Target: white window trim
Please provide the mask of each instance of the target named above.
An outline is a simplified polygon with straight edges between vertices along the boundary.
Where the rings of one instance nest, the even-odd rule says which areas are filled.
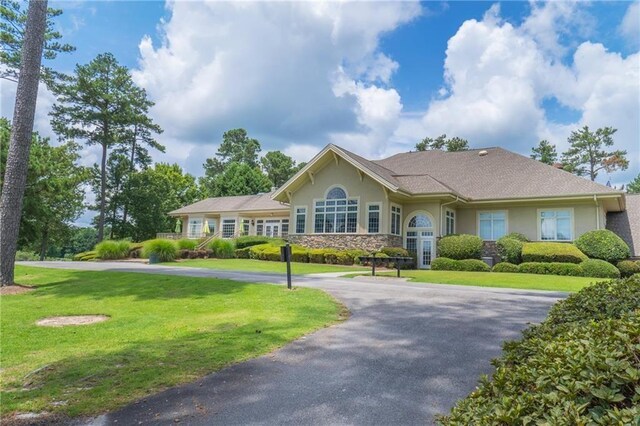
[[[236,235],[238,228],[238,224],[239,220],[238,217],[221,217],[220,220],[220,237],[223,238],[234,238]],[[230,237],[223,237],[224,231],[223,232],[224,224],[225,220],[233,220],[234,222],[234,231],[232,236]]]
[[[361,203],[360,196],[350,197],[349,198],[348,193],[345,189],[347,196],[347,200],[356,200],[357,202],[356,210],[347,213],[356,213],[357,222],[356,225],[356,232],[354,233],[349,232],[317,233],[315,232],[316,210],[316,201],[327,201],[327,198],[314,198],[312,206],[313,212],[313,221],[311,224],[312,228],[312,234],[317,235],[350,235],[359,234],[360,226],[360,207]],[[331,185],[329,188],[331,189],[336,186],[341,186],[339,185]]]
[[[444,231],[445,231],[444,235],[451,235],[447,233],[447,212],[449,212],[453,213],[453,229],[452,234],[456,234],[457,222],[457,211],[454,210],[447,207],[445,207],[444,224]]]
[[[537,223],[537,241],[550,242],[571,242],[575,240],[575,234],[576,236],[575,227],[575,213],[573,207],[559,208],[555,207],[553,208],[541,208],[537,209],[536,219]],[[542,240],[541,231],[541,213],[544,211],[568,211],[570,214],[570,225],[571,235],[569,240],[560,240],[556,239],[552,240]],[[557,228],[556,233],[557,235]]]
[[[297,217],[298,215],[297,210],[300,209],[304,209],[305,224],[303,234],[306,234],[308,222],[308,207],[305,205],[297,205],[299,206],[294,206],[293,215],[293,231],[295,232],[289,232],[289,234],[298,234],[297,231]]]
[[[323,199],[318,199],[321,200],[326,200],[327,198],[328,193],[334,188],[337,187],[341,189],[345,192],[347,199],[352,198],[356,198],[354,197],[349,197],[349,192],[346,187],[340,184],[332,184],[325,190],[324,197]]]
[[[495,241],[498,239],[484,239],[480,234],[480,215],[483,213],[505,213],[505,235],[509,234],[509,214],[508,210],[480,210],[482,211],[477,211],[476,216],[476,227],[477,233],[475,234],[484,240],[482,241]]]
[[[392,235],[400,236],[402,235],[403,223],[403,215],[402,206],[398,204],[392,202],[390,203],[389,212],[390,221],[389,224],[389,234]],[[393,229],[392,223],[394,214],[392,210],[393,206],[399,208],[400,222],[398,228],[399,233],[394,234],[393,232],[392,234],[392,227]]]
[[[366,233],[371,234],[378,234],[382,233],[383,217],[383,203],[381,202],[368,202],[370,203],[366,203],[366,208],[365,212],[366,218],[365,225]],[[369,207],[375,205],[379,206],[379,210],[377,211],[379,215],[379,217],[378,232],[369,232]]]

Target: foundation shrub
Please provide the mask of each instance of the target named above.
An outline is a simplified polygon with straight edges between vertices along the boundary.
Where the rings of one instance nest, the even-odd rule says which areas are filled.
[[[602,229],[590,231],[583,234],[575,241],[575,245],[590,258],[599,259],[614,263],[626,259],[630,256],[630,250],[627,244],[617,235],[611,231]]]
[[[546,242],[531,242],[529,243],[524,243],[522,251],[522,258],[523,262],[557,262],[580,263],[588,258],[587,256],[578,249],[575,245],[568,243]]]
[[[587,259],[579,265],[582,267],[584,276],[590,277],[603,278],[620,278],[620,272],[615,266],[608,262],[603,260],[597,259]]]
[[[481,238],[475,235],[461,234],[459,235],[452,235],[441,238],[438,242],[438,254],[442,257],[458,260],[469,259],[480,259],[482,254],[483,242]]]

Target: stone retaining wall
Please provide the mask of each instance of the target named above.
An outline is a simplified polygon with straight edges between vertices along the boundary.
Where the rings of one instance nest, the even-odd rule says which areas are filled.
[[[288,241],[293,244],[297,244],[311,248],[323,248],[350,249],[361,249],[369,251],[374,251],[378,250],[382,247],[402,247],[402,237],[388,234],[288,234]]]

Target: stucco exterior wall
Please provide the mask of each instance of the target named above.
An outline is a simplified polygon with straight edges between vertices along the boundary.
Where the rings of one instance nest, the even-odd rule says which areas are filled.
[[[378,202],[382,204],[381,215],[381,226],[380,233],[385,234],[389,232],[389,205],[381,185],[367,176],[360,176],[357,169],[343,159],[339,159],[338,165],[335,161],[328,163],[325,167],[315,174],[313,183],[310,181],[292,194],[291,207],[291,233],[293,233],[295,220],[294,209],[303,206],[307,208],[305,234],[313,233],[313,218],[314,200],[324,199],[328,189],[336,185],[345,189],[349,197],[355,197],[359,199],[358,220],[358,226],[357,233],[367,233],[367,203]]]
[[[461,233],[478,235],[478,213],[484,211],[502,210],[507,212],[507,233],[514,232],[518,232],[523,234],[533,241],[539,240],[538,217],[538,210],[543,209],[573,209],[573,233],[574,239],[586,232],[592,230],[597,229],[598,219],[601,230],[605,227],[604,219],[602,214],[603,210],[597,207],[593,204],[546,204],[544,205],[518,206],[516,207],[504,205],[494,205],[484,208],[459,208],[457,211],[457,219],[456,228],[457,233]]]

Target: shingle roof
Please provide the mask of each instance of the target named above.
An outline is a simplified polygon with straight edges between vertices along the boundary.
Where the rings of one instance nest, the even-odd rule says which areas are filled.
[[[389,158],[370,162],[386,171],[395,181],[400,183],[400,188],[412,194],[425,194],[443,191],[444,187],[449,192],[460,195],[470,200],[506,199],[618,193],[618,191],[510,151],[499,148],[486,148],[457,152],[448,152],[433,150],[397,154]],[[480,155],[480,151],[486,151],[486,155]],[[378,173],[375,169],[371,168],[371,172]]]
[[[271,199],[273,192],[254,195],[232,196],[226,197],[208,198],[190,205],[181,208],[168,213],[172,215],[212,212],[250,211],[277,210],[288,211],[288,206],[283,205],[279,202]]]
[[[622,238],[629,246],[633,256],[640,257],[640,194],[636,195],[626,194],[626,210],[622,212],[609,212],[607,215],[607,221],[606,228],[614,232]]]

